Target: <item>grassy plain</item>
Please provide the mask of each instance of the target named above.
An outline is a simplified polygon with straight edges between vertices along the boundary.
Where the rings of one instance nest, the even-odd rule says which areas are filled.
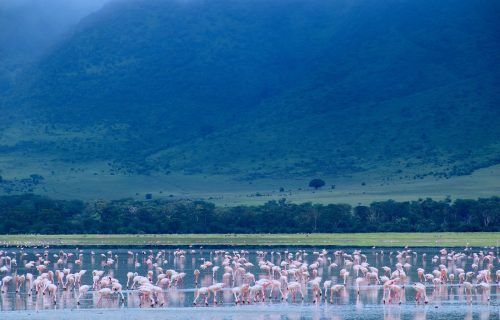
[[[271,200],[284,198],[294,203],[312,202],[325,204],[330,203],[344,203],[355,205],[387,200],[406,201],[430,197],[436,200],[464,198],[472,199],[500,195],[500,165],[480,169],[467,176],[455,176],[448,179],[439,179],[432,177],[415,180],[394,178],[388,171],[383,181],[380,177],[380,172],[369,172],[337,177],[321,176],[326,182],[326,187],[316,191],[308,187],[309,178],[288,179],[284,178],[244,180],[234,176],[202,175],[204,174],[186,175],[180,173],[143,175],[108,174],[109,168],[106,163],[100,162],[88,163],[84,165],[72,165],[59,162],[55,163],[48,158],[15,157],[8,155],[0,155],[0,175],[9,180],[25,178],[34,173],[40,174],[45,177],[44,181],[35,187],[33,192],[57,199],[79,199],[84,200],[132,198],[142,201],[147,193],[151,193],[154,199],[196,199],[209,201],[221,206],[250,205],[259,205]],[[278,192],[282,186],[286,192]],[[0,194],[5,194],[0,187]],[[335,189],[330,188],[335,184]]]
[[[0,235],[0,245],[22,245],[37,246],[41,245],[94,246],[138,246],[161,245],[183,246],[222,245],[226,246],[249,245],[271,246],[276,245],[301,246],[354,246],[399,247],[405,246],[414,247],[463,247],[467,244],[474,246],[486,246],[491,247],[500,245],[500,232],[481,232],[479,233],[369,233],[339,234],[157,234],[135,235],[126,234],[118,235]]]

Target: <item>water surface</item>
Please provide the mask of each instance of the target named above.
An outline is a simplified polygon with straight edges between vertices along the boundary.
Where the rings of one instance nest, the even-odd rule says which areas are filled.
[[[37,269],[26,270],[26,263],[37,260],[37,254],[51,261],[47,269],[52,271],[70,269],[71,274],[83,269],[88,271],[82,278],[82,284],[92,285],[92,270],[102,270],[108,275],[119,280],[124,287],[125,301],[121,301],[118,294],[99,302],[98,289],[92,290],[77,304],[76,299],[78,292],[77,287],[65,291],[59,286],[55,304],[49,295],[36,294],[28,295],[26,287],[22,287],[20,293],[16,293],[14,283],[9,284],[6,292],[0,296],[1,319],[92,319],[97,316],[109,319],[162,319],[167,318],[182,319],[360,319],[499,319],[498,296],[500,289],[493,280],[489,291],[475,285],[470,295],[457,282],[456,268],[462,268],[466,271],[474,271],[472,264],[478,264],[477,271],[488,267],[482,259],[473,257],[482,249],[477,248],[467,252],[463,258],[454,260],[440,254],[438,248],[415,249],[405,259],[398,259],[397,254],[404,249],[398,248],[373,249],[369,248],[306,248],[262,247],[181,248],[186,252],[182,253],[171,247],[153,248],[27,248],[2,248],[8,256],[17,258],[17,265],[10,268],[1,276],[31,273],[38,276]],[[317,270],[323,282],[330,279],[333,283],[344,283],[339,274],[341,268],[345,267],[345,259],[338,253],[339,249],[350,255],[356,250],[361,250],[361,260],[378,269],[380,276],[384,275],[383,265],[395,270],[396,263],[409,264],[405,270],[407,274],[401,303],[383,303],[383,285],[375,283],[360,286],[359,294],[355,285],[356,271],[350,266],[345,290],[331,303],[322,298],[315,303],[310,285],[305,287],[305,299],[282,301],[277,293],[271,300],[267,297],[265,302],[253,302],[249,305],[236,305],[231,291],[232,280],[227,281],[216,306],[210,298],[208,307],[201,303],[193,307],[193,299],[196,289],[193,270],[201,269],[198,287],[224,281],[222,267],[213,275],[211,267],[204,270],[199,267],[206,261],[211,261],[214,266],[221,266],[224,253],[232,256],[238,254],[254,265],[246,269],[258,279],[270,277],[268,273],[259,268],[259,261],[267,261],[279,266],[291,253],[294,259],[300,259],[309,266],[318,260],[318,255],[323,249],[327,251]],[[177,287],[166,288],[163,293],[166,303],[163,307],[141,304],[137,288],[126,290],[127,272],[135,272],[144,276],[151,270],[154,274],[152,282],[156,282],[157,268],[147,263],[148,255],[156,256],[159,251],[164,251],[164,258],[154,261],[164,270],[170,269],[187,274]],[[430,304],[416,304],[415,291],[410,285],[418,280],[417,268],[423,268],[427,274],[438,269],[440,265],[446,265],[450,274],[455,274],[455,281],[435,287],[429,282],[426,290]],[[62,264],[56,263],[63,252],[72,256],[64,259]],[[74,263],[79,254],[83,254],[81,267]],[[494,260],[493,279],[498,268],[498,260]],[[235,277],[235,286],[240,285],[243,280]],[[114,261],[110,266],[105,263],[110,256]],[[330,267],[331,263],[336,263],[339,267]]]

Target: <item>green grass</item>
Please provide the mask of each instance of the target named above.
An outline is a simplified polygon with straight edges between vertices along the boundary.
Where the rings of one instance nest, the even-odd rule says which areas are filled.
[[[310,177],[298,178],[242,180],[234,176],[200,175],[185,175],[180,173],[143,175],[109,175],[109,168],[105,162],[97,162],[73,164],[53,160],[53,157],[23,157],[19,155],[0,154],[0,175],[7,180],[27,178],[34,173],[43,175],[46,179],[34,188],[34,193],[45,195],[57,199],[77,199],[93,201],[97,199],[112,200],[130,197],[142,201],[146,193],[151,193],[154,199],[177,199],[181,198],[202,199],[221,206],[250,205],[259,205],[271,200],[277,200],[284,198],[293,203],[309,202],[326,204],[331,203],[345,203],[355,205],[387,200],[406,201],[430,197],[436,200],[444,199],[449,196],[453,199],[471,199],[500,195],[500,165],[478,170],[467,176],[455,176],[448,179],[438,179],[431,177],[409,181],[396,179],[389,181],[381,180],[376,172],[364,172],[343,177],[322,176],[328,186],[316,191],[307,188]],[[280,187],[284,187],[287,192],[279,192]],[[337,185],[333,191],[329,186],[333,184]],[[0,186],[0,194],[5,194]],[[360,184],[366,182],[365,187]]]
[[[297,246],[304,245],[325,246],[329,245],[346,246],[371,246],[384,247],[395,246],[400,247],[404,246],[417,247],[462,247],[468,244],[472,246],[498,246],[500,242],[500,232],[484,232],[480,233],[392,233],[338,234],[176,234],[118,235],[0,235],[0,244],[9,245],[65,245],[76,246],[89,245],[98,246],[102,245],[121,246],[168,245],[176,245],[180,246],[191,245],[283,245]]]

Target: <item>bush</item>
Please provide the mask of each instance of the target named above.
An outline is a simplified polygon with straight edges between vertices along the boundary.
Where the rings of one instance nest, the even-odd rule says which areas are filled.
[[[314,179],[309,182],[309,187],[312,187],[316,189],[323,187],[325,185],[325,181],[321,180],[323,179]]]

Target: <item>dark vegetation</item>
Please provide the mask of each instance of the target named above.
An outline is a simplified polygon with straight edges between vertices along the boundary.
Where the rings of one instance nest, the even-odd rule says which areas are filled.
[[[310,203],[298,204],[291,204],[284,199],[280,201],[272,201],[260,206],[217,207],[213,204],[201,201],[134,201],[130,200],[89,202],[53,200],[45,197],[27,194],[25,195],[0,197],[0,234],[34,233],[51,234],[64,234],[81,233],[102,234],[129,233],[133,234],[148,233],[270,233],[387,232],[476,231],[500,231],[500,198],[496,197],[473,200],[464,199],[436,201],[429,199],[407,202],[386,201],[373,203],[368,206],[353,206],[343,204],[315,205]]]
[[[0,95],[0,127],[29,126],[35,133],[0,147],[3,154],[33,158],[38,155],[75,164],[104,160],[112,164],[112,173],[139,174],[162,172],[237,174],[253,178],[348,174],[388,166],[398,178],[419,179],[428,176],[441,178],[469,174],[476,169],[500,163],[500,99],[499,28],[500,2],[493,0],[480,1],[426,0],[337,1],[319,0],[220,0],[214,1],[134,0],[113,2],[97,13],[86,18],[67,36],[18,76],[9,93]]]
[[[309,187],[314,187],[312,188],[317,189],[323,187],[325,185],[325,181],[321,179],[317,178],[313,179],[309,182]]]
[[[1,0],[0,5],[0,93],[2,94],[18,81],[18,77],[25,71],[26,65],[32,64],[39,58],[67,32],[78,23],[81,18],[98,9],[109,0],[74,0],[70,1],[64,0]]]
[[[28,177],[24,178],[16,178],[11,180],[5,179],[0,175],[0,192],[7,194],[15,193],[19,194],[28,193],[33,193],[37,185],[41,184],[46,179],[42,175],[38,174],[32,174]]]

